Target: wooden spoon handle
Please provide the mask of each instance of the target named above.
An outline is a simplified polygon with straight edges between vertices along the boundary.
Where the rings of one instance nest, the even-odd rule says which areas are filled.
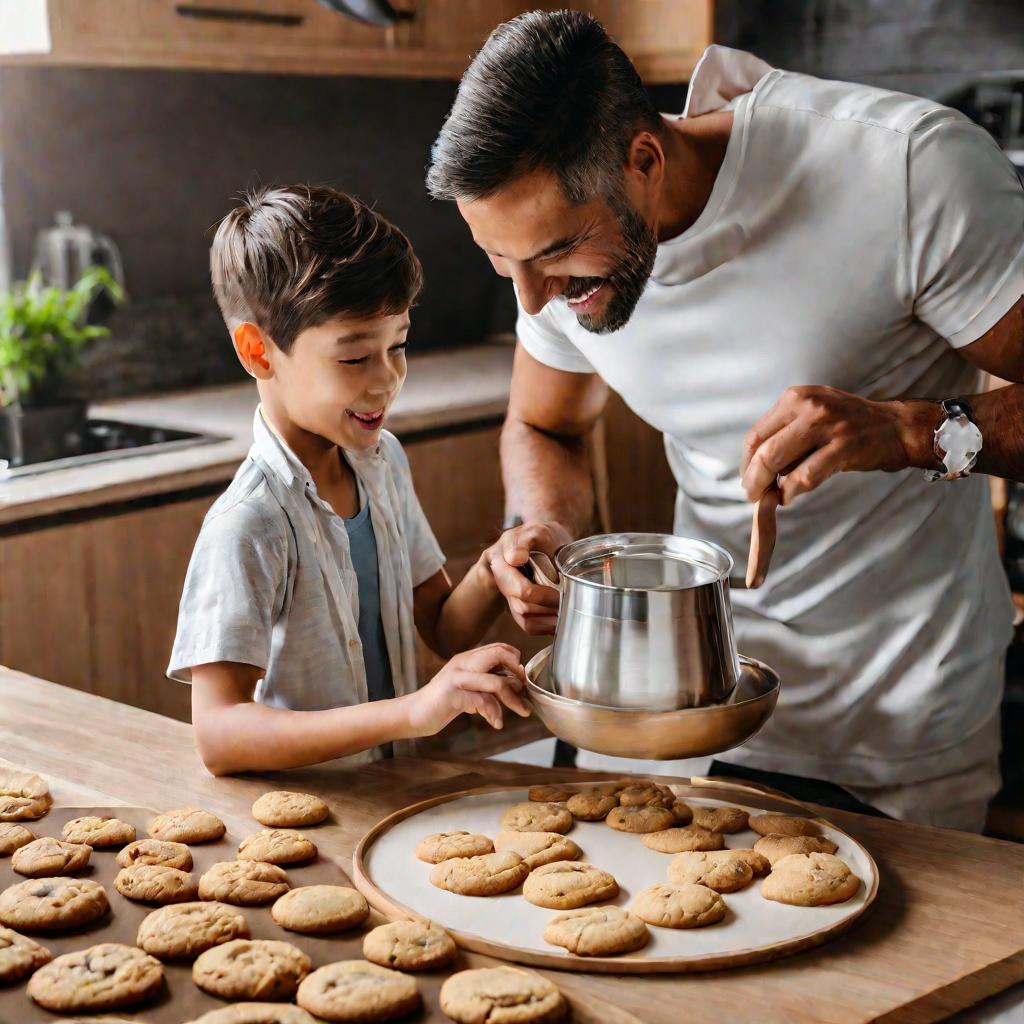
[[[746,589],[757,589],[762,585],[765,579],[776,542],[776,513],[780,500],[780,493],[774,484],[763,493],[756,504],[753,516],[751,540],[746,577]]]

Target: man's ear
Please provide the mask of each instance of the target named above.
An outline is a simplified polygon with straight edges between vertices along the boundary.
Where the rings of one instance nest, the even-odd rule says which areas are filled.
[[[236,326],[232,334],[234,347],[238,358],[248,373],[258,380],[268,380],[274,375],[269,356],[270,346],[262,330],[254,323],[246,321]]]
[[[665,154],[660,140],[650,131],[641,131],[634,136],[627,154],[625,169],[627,189],[632,189],[642,194],[649,194],[659,186],[663,179],[665,167]]]

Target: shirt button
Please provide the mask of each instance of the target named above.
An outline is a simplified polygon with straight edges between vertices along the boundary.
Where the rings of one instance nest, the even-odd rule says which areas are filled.
[[[353,638],[348,641],[349,647],[354,649],[360,647],[360,640]]]

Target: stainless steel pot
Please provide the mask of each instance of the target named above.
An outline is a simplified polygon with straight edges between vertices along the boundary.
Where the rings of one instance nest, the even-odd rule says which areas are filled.
[[[560,588],[561,601],[550,668],[551,690],[558,695],[602,706],[652,710],[672,710],[712,705],[729,698],[741,673],[734,639],[729,589],[732,559],[723,549],[711,543],[669,535],[625,533],[593,536],[566,545],[557,552],[553,571],[550,560],[534,552],[531,561],[535,577]]]

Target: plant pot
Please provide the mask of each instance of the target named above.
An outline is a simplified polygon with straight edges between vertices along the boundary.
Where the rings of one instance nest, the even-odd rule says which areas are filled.
[[[82,400],[69,400],[56,404],[26,407],[22,405],[0,406],[0,459],[6,460],[11,468],[61,458],[80,445],[85,432],[87,405]]]

